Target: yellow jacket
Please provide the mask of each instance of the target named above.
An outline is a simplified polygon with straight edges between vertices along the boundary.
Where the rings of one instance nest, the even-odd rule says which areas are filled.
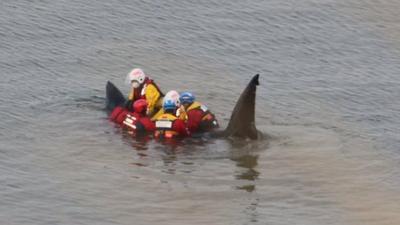
[[[184,120],[185,121],[187,120],[187,116],[186,111],[185,111],[183,106],[181,106],[177,109],[176,114],[177,118],[180,119]],[[164,108],[160,108],[160,110],[150,119],[153,121],[154,121],[160,118],[160,116],[161,116],[165,113],[163,109]]]
[[[154,112],[156,107],[157,108],[161,108],[162,104],[162,100],[160,91],[159,90],[154,83],[145,83],[139,95],[141,96],[135,96],[135,92],[133,88],[128,97],[129,100],[135,100],[141,98],[145,98],[148,104],[148,115],[152,115]]]
[[[189,110],[200,108],[205,112],[208,110],[207,107],[206,107],[202,104],[199,102],[196,101],[194,102],[190,105],[186,111],[191,111]]]

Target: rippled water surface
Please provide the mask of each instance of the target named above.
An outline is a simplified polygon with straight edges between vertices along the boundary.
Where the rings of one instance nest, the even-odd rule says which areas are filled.
[[[399,22],[400,2],[392,0],[374,1],[343,0],[259,1],[132,1],[120,0],[81,1],[48,0],[19,1],[3,0],[0,6],[0,224],[225,224],[350,224],[400,224],[400,116],[400,29]],[[153,140],[133,139],[108,121],[104,109],[105,83],[109,79],[127,93],[123,78],[135,66],[142,67],[164,89],[191,90],[215,112],[224,127],[238,96],[253,74],[261,73],[257,99],[256,123],[267,138],[258,141],[193,139],[174,145],[164,145]]]

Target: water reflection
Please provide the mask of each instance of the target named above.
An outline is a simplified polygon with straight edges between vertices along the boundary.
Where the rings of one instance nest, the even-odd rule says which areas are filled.
[[[146,152],[149,148],[149,142],[151,141],[151,137],[147,135],[137,135],[131,132],[132,131],[123,130],[118,131],[121,132],[122,136],[122,140],[127,144],[133,147],[133,148],[137,153],[137,155],[141,157],[145,157],[147,156]],[[120,129],[119,126],[118,129]]]
[[[157,141],[155,148],[157,152],[162,152],[161,158],[163,162],[164,169],[162,171],[169,174],[184,173],[188,174],[192,172],[195,167],[193,161],[192,156],[197,153],[206,146],[204,141],[200,139],[188,138],[189,139],[177,140],[165,140]]]
[[[249,181],[252,183],[236,187],[239,189],[244,190],[248,192],[252,192],[254,191],[256,187],[255,182],[260,174],[255,168],[257,166],[258,162],[258,155],[255,155],[247,154],[236,158],[232,158],[233,161],[235,161],[237,166],[241,169],[239,173],[240,174],[235,175],[235,179]]]
[[[133,136],[135,137],[130,137],[132,138],[132,142],[131,146],[134,147],[135,150],[138,151],[138,155],[143,154],[142,151],[148,150],[148,144],[151,139],[149,136]]]
[[[252,141],[240,139],[230,139],[231,151],[231,160],[235,162],[238,168],[238,172],[235,176],[236,180],[245,181],[246,184],[235,187],[238,189],[245,190],[248,192],[253,192],[256,188],[255,181],[259,178],[260,172],[256,168],[258,164],[258,160],[259,156],[258,154],[260,150],[265,150],[268,146],[268,142],[261,140],[256,141]]]
[[[247,184],[236,186],[236,188],[240,190],[244,190],[249,193],[252,193],[256,191],[256,181],[261,173],[255,169],[258,164],[258,160],[259,156],[248,152],[247,154],[241,155],[237,157],[232,157],[231,160],[235,161],[238,168],[240,172],[234,176],[237,180],[246,181]],[[258,222],[259,213],[258,212],[259,199],[257,195],[252,194],[250,200],[249,204],[244,210],[244,214],[248,216],[250,221],[253,223]]]
[[[163,156],[162,155],[163,164],[164,162],[164,167],[163,172],[167,173],[168,174],[176,174],[176,173],[177,155],[173,152],[167,154]]]

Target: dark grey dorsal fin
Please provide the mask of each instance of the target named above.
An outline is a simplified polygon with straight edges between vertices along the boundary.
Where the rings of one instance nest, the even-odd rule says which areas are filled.
[[[112,83],[109,80],[106,85],[106,107],[107,111],[111,112],[116,106],[123,106],[126,101],[125,97],[123,95],[119,89]]]
[[[259,74],[256,74],[251,80],[240,96],[234,108],[228,125],[226,129],[222,133],[223,136],[247,137],[251,139],[258,139],[258,132],[255,126],[255,108],[256,88],[259,83]]]

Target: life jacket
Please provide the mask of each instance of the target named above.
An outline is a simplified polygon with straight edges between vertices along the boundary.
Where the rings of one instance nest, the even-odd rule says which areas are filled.
[[[186,112],[189,112],[191,110],[198,109],[202,111],[203,112],[202,117],[202,121],[206,120],[209,121],[215,120],[215,116],[209,111],[207,107],[199,102],[194,101],[186,110]]]
[[[159,87],[157,86],[153,80],[147,77],[146,76],[144,83],[140,85],[140,88],[136,88],[132,90],[131,91],[128,97],[128,100],[132,100],[135,101],[139,99],[146,99],[146,90],[147,86],[151,84],[154,85],[154,86],[160,94],[161,97],[165,96],[164,95],[161,91]]]
[[[176,110],[176,114],[177,118],[182,120],[185,121],[187,120],[187,115],[185,110],[183,106],[182,105]],[[165,113],[163,108],[162,108],[150,119],[153,121],[157,120],[161,115]]]
[[[165,114],[160,115],[155,122],[156,127],[155,136],[156,138],[160,138],[164,137],[165,138],[173,138],[178,136],[180,134],[179,133],[173,130],[173,125],[174,121],[178,119],[176,116],[167,113],[163,113]]]

